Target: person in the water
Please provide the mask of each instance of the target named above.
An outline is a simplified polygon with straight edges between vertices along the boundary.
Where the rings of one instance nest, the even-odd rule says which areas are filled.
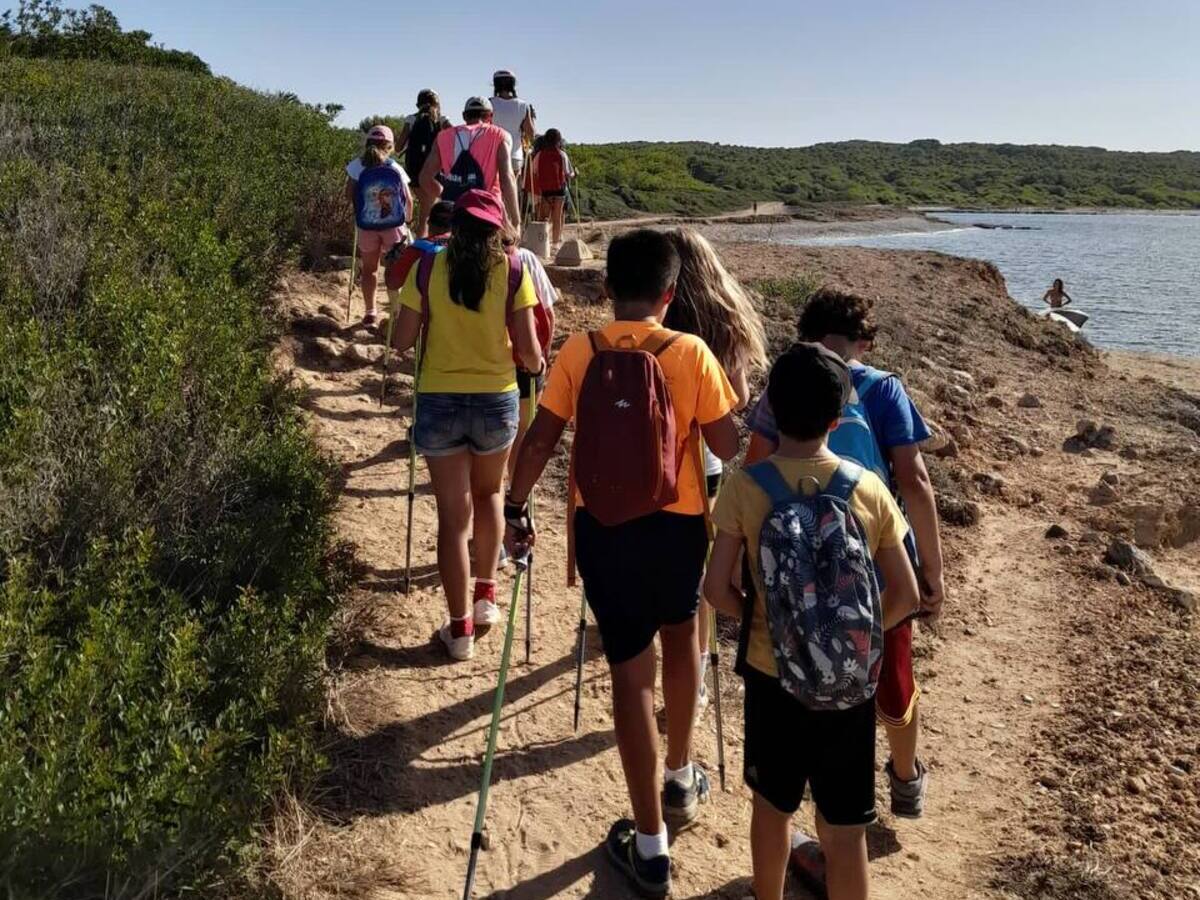
[[[1060,278],[1054,280],[1051,288],[1044,294],[1042,299],[1053,309],[1063,308],[1072,302],[1072,298],[1066,293],[1063,280]]]

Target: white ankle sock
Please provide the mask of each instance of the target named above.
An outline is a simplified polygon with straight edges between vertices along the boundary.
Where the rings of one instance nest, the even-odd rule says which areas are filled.
[[[636,831],[635,840],[636,848],[639,855],[643,860],[648,860],[656,857],[669,855],[668,833],[664,823],[657,835],[648,835]]]
[[[684,787],[689,787],[693,784],[694,778],[694,771],[692,762],[688,761],[681,769],[673,770],[664,766],[664,781],[676,781]]]

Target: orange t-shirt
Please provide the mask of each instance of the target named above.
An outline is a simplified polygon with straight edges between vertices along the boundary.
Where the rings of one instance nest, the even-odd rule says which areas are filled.
[[[671,396],[675,415],[679,458],[683,460],[678,482],[679,500],[663,509],[669,512],[693,515],[703,514],[707,494],[693,462],[694,452],[686,443],[693,423],[703,426],[721,419],[736,407],[737,397],[722,367],[703,340],[693,335],[684,334],[658,356]],[[588,334],[578,333],[568,338],[561,349],[550,372],[540,406],[566,421],[574,419],[579,392],[593,354]],[[652,333],[665,330],[660,323],[639,321],[613,321],[599,330],[612,344],[628,335],[639,345]]]

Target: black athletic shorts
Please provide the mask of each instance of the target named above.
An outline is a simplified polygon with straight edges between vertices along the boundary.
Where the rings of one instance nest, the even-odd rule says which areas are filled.
[[[546,199],[564,198],[566,193],[565,187],[560,189],[542,191],[540,195],[541,196]]]
[[[747,666],[745,672],[744,723],[745,727],[744,778],[749,787],[782,813],[792,814],[799,808],[807,783],[818,810],[830,825],[861,826],[875,821],[875,705],[873,699],[846,711],[811,711],[780,686],[779,680]]]
[[[658,512],[610,528],[602,525],[582,507],[575,514],[576,557],[587,600],[597,622],[608,662],[614,665],[633,659],[650,645],[661,626],[683,623],[696,614],[708,545],[703,516]]]
[[[516,378],[520,400],[523,403],[529,395],[530,383],[531,378],[534,378],[536,395],[540,396],[544,389],[546,376],[544,372],[536,376],[532,376],[526,371],[519,367],[516,367]]]

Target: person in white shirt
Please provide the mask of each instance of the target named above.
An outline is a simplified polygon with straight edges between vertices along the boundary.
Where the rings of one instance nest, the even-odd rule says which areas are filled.
[[[535,134],[536,114],[533,107],[529,102],[518,98],[516,88],[516,76],[509,70],[498,70],[493,75],[494,95],[491,99],[494,114],[493,122],[507,131],[512,139],[512,165],[514,174],[520,185],[525,153],[525,147],[531,145]]]

